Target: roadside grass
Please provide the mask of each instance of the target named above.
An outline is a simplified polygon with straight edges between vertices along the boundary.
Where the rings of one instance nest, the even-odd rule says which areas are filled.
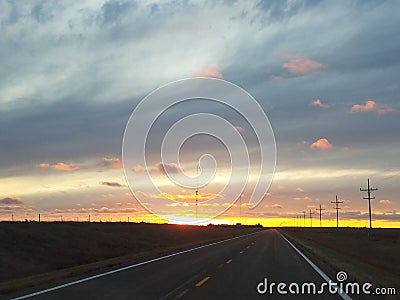
[[[336,271],[345,271],[349,277],[348,282],[354,280],[360,283],[369,282],[375,287],[395,287],[397,292],[400,293],[400,229],[377,229],[355,228],[286,228],[278,230],[304,249],[310,254],[329,266]]]
[[[1,222],[0,227],[0,239],[2,243],[0,250],[0,293],[5,293],[54,281],[58,281],[85,273],[126,265],[206,244],[215,241],[256,231],[260,229],[256,227],[210,226],[191,226],[137,223],[77,223],[73,222],[33,223]]]

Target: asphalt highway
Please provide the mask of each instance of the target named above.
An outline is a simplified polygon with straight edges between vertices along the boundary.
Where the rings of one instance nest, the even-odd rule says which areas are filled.
[[[330,294],[327,286],[324,287],[324,293],[316,295],[309,294],[306,287],[305,292],[301,293],[303,283],[314,283],[319,291],[321,286],[325,281],[300,254],[296,252],[288,242],[274,228],[249,235],[147,263],[64,287],[33,296],[26,299],[175,299],[320,299],[342,299],[337,295]],[[283,283],[280,290],[288,294],[278,292],[278,283]],[[299,293],[296,293],[296,285],[299,286]]]

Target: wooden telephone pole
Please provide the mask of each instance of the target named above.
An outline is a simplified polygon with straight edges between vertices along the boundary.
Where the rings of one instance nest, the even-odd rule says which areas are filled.
[[[368,200],[369,214],[370,228],[372,228],[372,224],[371,209],[371,199],[375,199],[375,197],[371,197],[371,193],[372,191],[376,191],[379,189],[375,188],[371,188],[370,185],[370,181],[368,177],[367,184],[367,189],[364,189],[360,188],[360,191],[367,192],[367,195],[369,196],[362,198]]]
[[[336,209],[337,221],[337,226],[338,228],[339,214],[339,209],[342,209],[339,206],[339,204],[343,203],[343,201],[338,201],[338,198],[336,194],[336,199],[335,201],[331,201],[331,203],[335,204],[335,207],[334,208]]]
[[[321,204],[318,206],[320,207],[315,209],[319,211],[320,228],[321,226],[322,228],[322,210],[326,210],[324,208],[323,209]]]

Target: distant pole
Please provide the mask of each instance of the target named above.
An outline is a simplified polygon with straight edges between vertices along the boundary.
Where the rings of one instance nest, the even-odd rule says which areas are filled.
[[[317,211],[318,209],[319,213],[320,227],[322,227],[322,210],[326,210],[322,208],[321,203],[319,207],[320,208],[316,208]]]
[[[129,216],[128,218],[128,224],[129,222]]]
[[[88,222],[90,222],[90,214],[88,217]]]
[[[242,193],[239,198],[239,219],[241,219],[241,205]]]
[[[370,228],[372,228],[372,224],[371,207],[371,200],[375,199],[375,197],[371,197],[371,193],[372,191],[376,191],[379,189],[375,188],[371,188],[370,185],[370,181],[368,177],[367,184],[367,189],[364,189],[360,188],[360,191],[367,192],[368,197],[366,197],[362,198],[368,200],[369,214]]]
[[[12,218],[11,219],[13,223],[14,221],[14,216],[12,212]]]
[[[198,214],[198,194],[199,196],[198,187],[198,179],[199,165],[197,165],[197,175],[196,179],[197,183],[196,190],[196,200],[195,207],[196,205],[195,210],[196,218],[197,220]]]
[[[41,222],[41,217],[40,212],[38,216],[38,221]]]
[[[306,211],[302,211],[303,215],[303,223],[304,227],[306,227],[305,223],[306,215]]]
[[[336,209],[337,219],[337,227],[340,227],[338,226],[339,214],[339,209],[342,209],[339,206],[340,203],[344,203],[342,201],[338,201],[338,198],[336,194],[336,199],[335,201],[331,201],[331,203],[335,204],[335,207],[334,208]]]
[[[312,215],[314,214],[311,210],[310,208],[309,212],[310,220],[310,224],[312,228]]]

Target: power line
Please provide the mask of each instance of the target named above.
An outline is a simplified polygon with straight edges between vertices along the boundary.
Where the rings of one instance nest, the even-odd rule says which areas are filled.
[[[369,215],[370,227],[371,228],[372,228],[372,224],[371,209],[371,199],[375,199],[375,197],[371,197],[371,193],[372,191],[376,191],[379,189],[375,188],[371,188],[370,185],[370,181],[368,177],[367,184],[367,189],[364,189],[360,188],[360,191],[367,192],[367,195],[369,196],[362,198],[368,200]]]
[[[331,203],[335,204],[335,207],[334,208],[336,209],[337,221],[337,227],[340,227],[338,226],[339,216],[339,209],[342,209],[339,206],[340,203],[343,203],[343,201],[338,201],[338,198],[336,194],[336,199],[335,201],[331,201]]]
[[[315,209],[319,211],[320,228],[321,226],[322,228],[322,210],[326,210],[324,208],[323,209],[321,204],[318,206],[320,207]]]

